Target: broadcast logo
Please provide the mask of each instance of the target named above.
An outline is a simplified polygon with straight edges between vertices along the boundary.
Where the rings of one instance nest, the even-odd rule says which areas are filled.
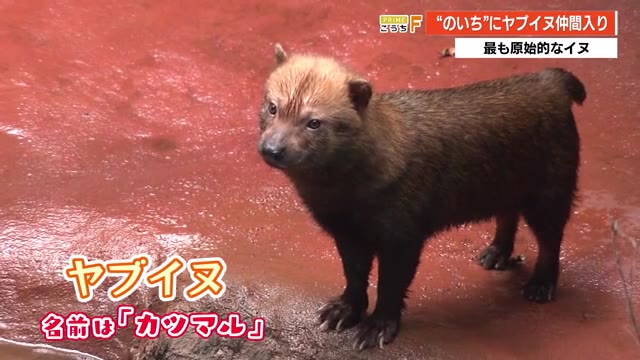
[[[423,15],[380,15],[379,19],[380,33],[415,33],[418,28],[422,26],[423,22]]]

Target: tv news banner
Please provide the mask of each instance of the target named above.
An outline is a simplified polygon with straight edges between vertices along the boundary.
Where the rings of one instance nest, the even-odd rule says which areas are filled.
[[[206,297],[217,299],[223,296],[226,290],[226,285],[223,279],[227,269],[225,261],[221,257],[191,259],[187,260],[177,255],[172,256],[162,263],[154,266],[150,257],[144,253],[127,259],[97,260],[89,260],[84,256],[72,256],[67,267],[61,272],[65,280],[73,284],[77,300],[85,304],[94,298],[94,291],[109,277],[121,278],[107,290],[108,299],[113,302],[122,302],[141,286],[157,289],[160,301],[174,301],[178,295],[189,301],[196,301]],[[146,309],[139,311],[132,305],[122,303],[117,306],[115,314],[94,315],[81,312],[72,312],[65,314],[49,312],[40,319],[40,331],[47,342],[97,340],[113,339],[118,330],[132,326],[134,337],[142,339],[155,339],[164,334],[170,338],[178,338],[191,331],[204,340],[214,336],[239,339],[243,338],[249,341],[260,341],[264,339],[265,327],[265,318],[242,319],[239,313],[220,314],[213,312],[202,312],[192,313],[172,312],[164,314],[158,314]],[[177,278],[187,269],[191,283],[179,295],[177,289]]]
[[[421,31],[428,35],[441,35],[455,36],[455,58],[617,58],[618,11],[428,11],[424,14],[404,15],[379,15],[380,32],[385,34],[402,33],[414,33]]]

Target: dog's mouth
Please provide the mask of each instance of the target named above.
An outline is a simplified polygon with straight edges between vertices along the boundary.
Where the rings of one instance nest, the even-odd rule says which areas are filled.
[[[284,170],[288,169],[290,165],[287,163],[281,160],[277,160],[270,157],[263,156],[263,160],[264,160],[266,164],[273,168],[280,170]]]

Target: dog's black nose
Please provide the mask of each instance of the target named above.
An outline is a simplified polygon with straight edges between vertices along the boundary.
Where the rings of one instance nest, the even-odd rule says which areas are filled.
[[[280,161],[283,157],[286,147],[279,145],[274,144],[266,143],[261,149],[263,156],[275,161]]]

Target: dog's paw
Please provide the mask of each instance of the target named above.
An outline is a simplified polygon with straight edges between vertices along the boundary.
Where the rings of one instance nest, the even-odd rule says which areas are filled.
[[[320,328],[322,331],[335,330],[339,332],[352,327],[360,322],[364,315],[364,310],[360,311],[356,310],[353,306],[340,297],[331,300],[318,310]]]

